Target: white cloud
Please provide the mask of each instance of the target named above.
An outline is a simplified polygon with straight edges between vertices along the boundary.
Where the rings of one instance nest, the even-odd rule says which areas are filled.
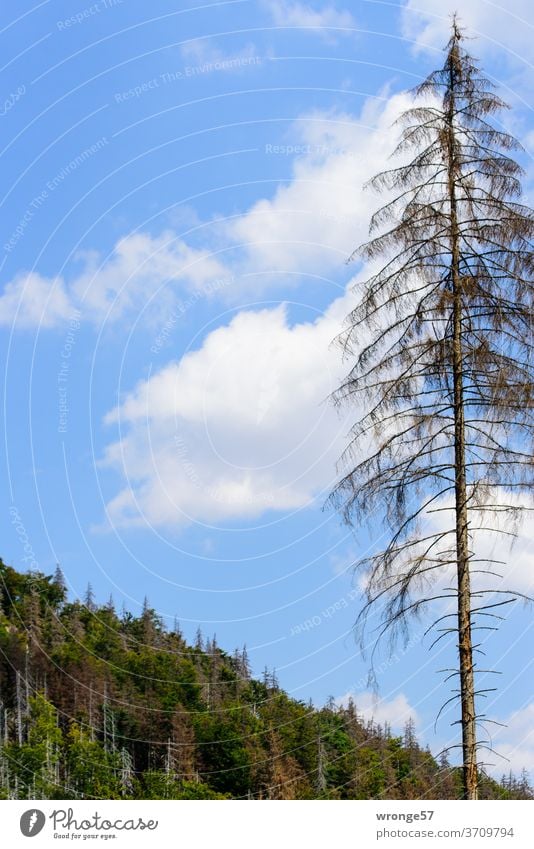
[[[407,95],[396,95],[390,98],[373,98],[366,103],[359,117],[341,113],[316,113],[304,116],[292,126],[285,145],[266,144],[266,155],[281,156],[296,150],[301,152],[294,158],[291,181],[279,187],[272,198],[259,200],[243,215],[231,222],[226,229],[227,238],[244,246],[241,263],[244,270],[324,273],[340,267],[354,249],[367,235],[370,215],[378,205],[377,197],[371,192],[361,189],[366,181],[384,166],[393,149],[398,130],[392,127],[394,119],[411,103]]]
[[[100,320],[109,313],[108,320],[114,321],[133,311],[137,312],[147,306],[156,293],[158,308],[171,306],[178,294],[201,288],[227,272],[221,263],[206,250],[198,250],[189,246],[172,232],[165,232],[157,238],[145,233],[137,233],[119,240],[110,256],[103,259],[90,254],[86,255],[83,270],[70,285],[71,290],[80,302],[80,308],[88,313],[95,320]]]
[[[170,364],[126,396],[119,410],[107,418],[121,422],[123,443],[109,446],[105,461],[123,476],[126,485],[109,505],[110,518],[118,524],[141,521],[142,513],[152,524],[171,525],[193,520],[206,521],[258,516],[269,509],[286,510],[303,506],[332,482],[334,464],[344,444],[336,415],[320,405],[340,379],[339,350],[327,350],[349,309],[349,299],[341,298],[319,320],[291,325],[282,309],[240,312],[230,324],[209,333],[199,349]],[[226,288],[231,298],[242,297],[247,285],[259,294],[254,272],[279,271],[287,290],[289,272],[322,273],[336,267],[366,235],[369,218],[378,201],[371,192],[347,191],[347,186],[359,187],[383,165],[393,146],[395,131],[390,125],[410,101],[406,95],[397,95],[384,102],[369,101],[358,121],[346,115],[312,115],[297,123],[292,137],[307,147],[295,161],[292,181],[278,190],[272,199],[259,201],[246,213],[224,226],[225,243],[245,245],[230,266],[237,269],[236,284]],[[529,591],[530,544],[526,531],[517,539],[513,560],[520,590]],[[141,241],[131,264],[137,277],[144,257],[150,255],[154,241]],[[162,239],[162,257],[155,277],[169,275],[176,264],[174,254],[169,258]],[[496,538],[487,530],[477,542],[477,550],[491,553]],[[502,537],[497,538],[501,548],[493,553],[496,559],[511,560]],[[429,527],[438,529],[446,514],[437,512],[428,518]],[[208,258],[201,258],[200,277],[204,279]],[[110,268],[111,284],[120,275]],[[310,422],[319,424],[309,434]],[[350,410],[353,421],[358,411]]]
[[[397,130],[391,127],[396,117],[410,102],[406,95],[369,99],[359,117],[333,112],[307,114],[293,124],[284,148],[266,147],[266,155],[291,155],[293,171],[289,182],[279,187],[272,198],[261,199],[242,214],[226,222],[214,222],[205,237],[204,248],[192,247],[171,229],[158,236],[138,232],[120,239],[107,257],[91,251],[75,255],[79,271],[51,281],[36,272],[22,273],[7,284],[4,296],[0,301],[0,322],[12,321],[22,289],[21,279],[31,279],[31,290],[37,296],[24,299],[18,321],[23,326],[35,325],[42,319],[42,326],[55,327],[71,309],[79,309],[83,320],[116,322],[146,309],[144,322],[161,322],[182,296],[211,287],[215,280],[234,278],[231,286],[219,287],[219,292],[232,303],[283,285],[290,288],[293,274],[322,274],[339,271],[354,248],[366,238],[369,218],[379,202],[372,192],[362,192],[362,186],[384,164],[393,148]],[[217,252],[223,250],[226,261],[219,260]],[[50,295],[43,316],[40,307]]]
[[[346,428],[326,398],[339,380],[339,354],[329,347],[349,306],[345,297],[334,302],[325,315],[312,322],[290,324],[285,308],[239,312],[229,324],[209,333],[201,348],[170,364],[149,380],[141,382],[107,418],[107,422],[120,424],[122,438],[108,447],[103,463],[118,470],[128,483],[108,505],[109,520],[116,525],[140,524],[143,520],[154,525],[179,526],[190,521],[213,522],[227,519],[256,517],[269,510],[285,511],[306,506],[331,483]]]
[[[44,328],[55,326],[65,321],[73,314],[75,307],[65,287],[64,281],[60,278],[54,280],[45,278],[35,272],[21,272],[11,281],[7,283],[0,298],[0,325],[8,326],[13,324],[18,328],[25,328],[38,326]]]
[[[334,41],[336,36],[347,34],[355,27],[355,20],[350,12],[336,9],[333,5],[328,5],[318,8],[314,8],[307,4],[295,2],[287,2],[287,0],[275,0],[275,2],[267,2],[266,6],[270,12],[276,25],[283,26],[317,30],[326,40]],[[348,33],[342,31],[347,29]]]
[[[104,258],[94,252],[81,253],[74,258],[81,264],[81,270],[68,281],[61,277],[49,279],[36,272],[21,272],[12,280],[7,283],[0,298],[0,324],[9,324],[15,320],[17,326],[23,328],[39,326],[48,328],[58,326],[75,310],[80,310],[82,318],[95,322],[105,320],[113,322],[146,308],[150,317],[168,312],[181,294],[206,289],[206,294],[215,281],[229,276],[223,264],[206,250],[192,248],[170,231],[155,238],[142,232],[119,239],[110,255]]]
[[[411,706],[406,696],[402,692],[391,699],[383,698],[369,691],[355,693],[348,693],[337,701],[345,706],[352,697],[357,713],[366,720],[373,720],[378,724],[384,725],[386,723],[390,724],[395,732],[401,731],[404,724],[411,718],[417,725],[419,717],[415,708]]]
[[[206,522],[256,517],[269,510],[298,509],[326,492],[332,483],[347,429],[326,399],[339,382],[342,366],[339,350],[330,346],[352,304],[352,296],[337,299],[319,319],[291,324],[284,308],[240,312],[229,324],[210,332],[199,349],[168,365],[125,397],[119,409],[107,416],[108,423],[120,422],[121,438],[108,447],[103,462],[121,474],[126,484],[108,506],[110,521],[122,525],[146,521],[155,525],[177,526],[193,520]],[[219,243],[240,246],[232,264],[237,282],[227,289],[226,298],[259,293],[255,272],[277,271],[286,288],[293,272],[315,274],[339,268],[356,245],[365,238],[370,214],[378,199],[359,187],[383,164],[393,144],[392,122],[409,101],[404,95],[368,102],[358,120],[346,115],[316,113],[295,124],[292,141],[304,145],[304,152],[294,162],[292,181],[278,190],[272,199],[258,202],[248,212],[224,226]]]

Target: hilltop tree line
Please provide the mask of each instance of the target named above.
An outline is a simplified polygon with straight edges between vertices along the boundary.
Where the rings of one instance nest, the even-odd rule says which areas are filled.
[[[412,721],[408,723],[402,736],[393,735],[389,727],[364,720],[353,702],[338,707],[332,699],[323,709],[289,697],[279,686],[274,673],[267,670],[257,679],[252,676],[245,648],[229,654],[217,645],[216,637],[204,639],[199,630],[194,645],[187,644],[177,624],[169,630],[147,601],[138,617],[125,610],[119,616],[111,598],[106,605],[97,605],[90,587],[84,600],[69,601],[60,568],[53,577],[37,572],[21,573],[0,561],[0,798],[33,799],[312,799],[388,799],[460,798],[462,791],[461,773],[442,756],[438,761],[417,742]],[[532,798],[528,780],[510,775],[498,783],[482,773],[480,779],[482,798]]]

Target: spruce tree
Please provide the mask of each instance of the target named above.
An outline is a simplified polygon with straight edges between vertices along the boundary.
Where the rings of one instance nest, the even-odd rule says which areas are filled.
[[[495,607],[513,600],[500,585],[488,586],[487,578],[500,568],[476,551],[476,531],[493,511],[515,519],[524,506],[520,498],[532,485],[532,289],[534,213],[520,202],[522,169],[511,156],[521,145],[494,120],[506,106],[464,47],[464,37],[455,18],[443,66],[429,75],[415,91],[416,103],[398,119],[402,130],[396,154],[408,161],[375,176],[370,185],[389,194],[387,202],[371,219],[370,240],[355,253],[377,270],[361,287],[361,297],[340,340],[354,364],[334,397],[340,403],[360,399],[368,405],[352,430],[351,441],[343,457],[343,476],[332,496],[351,525],[382,511],[389,537],[386,547],[359,564],[366,574],[366,605],[359,623],[363,625],[371,606],[382,605],[384,633],[406,632],[409,617],[440,596],[455,600],[454,620],[444,615],[440,625],[457,639],[458,663],[455,671],[461,708],[464,796],[477,799],[477,733],[477,705],[482,692],[476,690],[473,631],[496,621]],[[444,527],[431,526],[440,517]]]

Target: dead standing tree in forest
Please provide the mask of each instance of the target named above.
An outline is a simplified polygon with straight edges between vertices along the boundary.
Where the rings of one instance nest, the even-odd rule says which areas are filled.
[[[455,18],[444,64],[415,90],[416,103],[398,119],[403,131],[395,155],[413,155],[409,163],[377,175],[370,185],[393,196],[371,219],[370,240],[354,254],[375,265],[383,257],[382,267],[363,284],[360,302],[350,315],[340,342],[355,364],[334,396],[338,403],[366,402],[366,412],[353,428],[349,445],[342,458],[344,474],[331,497],[350,525],[383,511],[386,525],[391,531],[386,547],[359,563],[366,576],[366,604],[357,624],[364,625],[371,607],[382,605],[381,634],[406,629],[409,617],[438,597],[455,598],[454,626],[442,630],[457,635],[459,689],[465,798],[477,799],[477,733],[476,690],[473,631],[499,616],[490,609],[513,600],[506,589],[483,586],[481,574],[474,589],[470,583],[475,573],[495,575],[496,565],[473,550],[473,536],[488,509],[511,515],[522,509],[520,496],[532,486],[532,385],[531,340],[534,212],[520,203],[522,168],[509,154],[521,146],[490,119],[506,107],[463,46],[463,37]],[[451,526],[432,533],[429,514],[452,515]],[[455,572],[450,589],[437,582],[448,577]],[[450,623],[449,614],[437,620]]]

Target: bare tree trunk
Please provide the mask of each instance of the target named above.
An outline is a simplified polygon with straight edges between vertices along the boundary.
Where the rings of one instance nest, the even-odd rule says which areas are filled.
[[[464,799],[478,800],[478,784],[475,698],[471,620],[471,600],[469,554],[465,443],[465,420],[463,380],[462,325],[462,299],[456,189],[457,166],[455,152],[454,123],[454,77],[453,56],[451,56],[450,73],[450,89],[452,94],[448,112],[449,129],[448,138],[448,174],[451,222],[451,267],[453,298],[453,378],[455,497],[458,625],[458,636],[463,764],[463,779]]]
[[[454,428],[455,434],[455,489],[458,631],[462,728],[464,789],[465,799],[478,799],[477,763],[476,756],[476,723],[474,685],[473,656],[471,626],[471,596],[469,562],[467,501],[465,463],[465,432],[463,388],[459,281],[455,286],[453,273],[453,296],[454,300],[453,333]]]

